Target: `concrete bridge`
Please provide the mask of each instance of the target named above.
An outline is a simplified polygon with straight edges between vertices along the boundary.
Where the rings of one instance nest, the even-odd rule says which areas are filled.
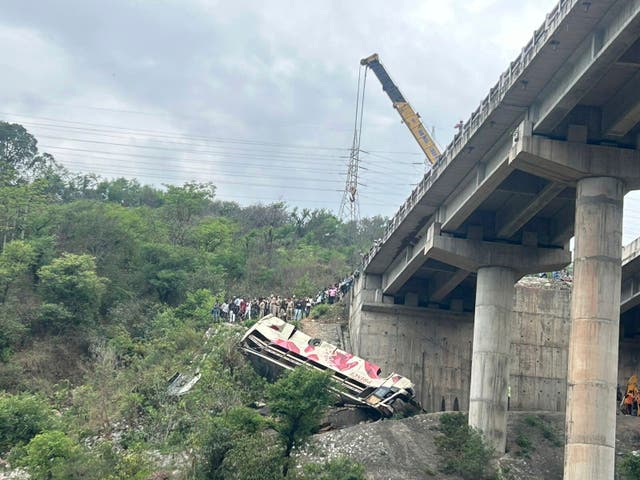
[[[640,0],[561,0],[464,125],[432,170],[425,176],[393,218],[381,242],[364,258],[363,272],[352,297],[353,338],[361,339],[362,312],[397,306],[420,310],[424,321],[443,322],[472,315],[473,325],[468,409],[470,424],[480,429],[499,451],[504,451],[515,284],[524,274],[560,270],[570,262],[569,239],[575,238],[573,287],[567,369],[565,479],[614,478],[615,414],[621,297],[622,211],[624,193],[640,187]],[[623,289],[623,309],[634,305],[640,281],[634,280]]]

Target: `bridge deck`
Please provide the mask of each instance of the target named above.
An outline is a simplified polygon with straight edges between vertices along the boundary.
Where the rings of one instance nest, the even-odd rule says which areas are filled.
[[[588,143],[636,147],[640,114],[640,0],[602,0],[590,2],[563,0],[557,5],[467,121],[446,149],[438,163],[425,176],[390,221],[384,236],[364,258],[364,269],[367,273],[387,275],[385,293],[396,294],[409,279],[417,277],[441,284],[455,275],[462,276],[455,268],[447,275],[415,247],[424,243],[427,227],[436,221],[442,225],[442,231],[455,236],[468,237],[475,227],[482,226],[480,235],[484,240],[523,243],[527,231],[535,231],[539,245],[563,247],[573,233],[575,185],[571,182],[557,182],[553,176],[509,163],[513,133],[523,121],[530,122],[533,134],[564,141],[572,135],[571,124],[586,125]],[[398,276],[389,278],[389,270],[397,270]]]

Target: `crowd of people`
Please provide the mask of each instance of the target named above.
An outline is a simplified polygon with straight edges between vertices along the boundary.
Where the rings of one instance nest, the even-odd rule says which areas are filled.
[[[540,273],[536,274],[537,277],[544,278],[549,278],[555,280],[561,280],[567,282],[571,282],[573,278],[571,273],[566,269],[562,269],[562,270],[550,272]]]
[[[293,295],[287,297],[275,295],[264,297],[255,297],[251,299],[246,299],[239,297],[234,297],[221,303],[217,302],[212,308],[211,313],[215,322],[224,321],[232,323],[253,319],[258,320],[269,314],[276,316],[288,322],[297,321],[309,316],[313,306],[324,303],[331,304],[339,302],[347,293],[350,289],[354,279],[354,275],[350,275],[339,282],[332,284],[321,290],[314,297],[297,297]]]

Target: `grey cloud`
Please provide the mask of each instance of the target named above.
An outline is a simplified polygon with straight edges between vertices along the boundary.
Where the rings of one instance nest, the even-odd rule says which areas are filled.
[[[212,155],[206,165],[192,154],[176,155],[185,173],[201,168],[203,177],[222,178],[219,195],[247,194],[249,179],[239,185],[223,181],[229,169],[263,177],[275,187],[255,187],[251,193],[268,201],[284,198],[303,200],[302,207],[339,205],[340,193],[320,191],[342,186],[346,150],[351,144],[358,60],[376,50],[403,91],[428,125],[435,125],[439,143],[447,144],[454,132],[453,123],[469,115],[556,0],[511,2],[506,0],[361,2],[327,1],[124,1],[53,0],[48,2],[5,0],[0,26],[25,29],[45,43],[30,47],[34,56],[55,55],[63,69],[48,68],[54,78],[38,80],[37,65],[30,66],[29,82],[11,81],[0,98],[23,113],[152,130],[173,131],[177,134],[250,139],[261,142],[345,147],[345,152],[325,151],[314,163],[300,150],[289,157],[291,188],[282,187],[282,179],[270,176],[269,166],[281,161],[256,160],[253,165],[237,155],[237,167],[228,167],[229,160]],[[373,77],[369,78],[362,147],[371,150],[410,152],[414,155],[383,154],[378,157],[363,155],[363,164],[372,170],[363,172],[362,211],[366,214],[392,214],[421,175],[421,154]],[[148,112],[154,115],[137,115],[121,112],[56,106],[51,103],[82,107],[99,107]],[[137,164],[134,157],[128,166],[155,183],[162,183],[150,175],[149,165]],[[158,169],[165,168],[169,183],[172,174],[161,154],[156,162]],[[530,25],[515,38],[511,24]],[[95,162],[93,166],[118,169],[117,162]],[[288,149],[262,149],[284,156]],[[64,152],[54,152],[64,162]],[[150,138],[143,144],[154,145]]]

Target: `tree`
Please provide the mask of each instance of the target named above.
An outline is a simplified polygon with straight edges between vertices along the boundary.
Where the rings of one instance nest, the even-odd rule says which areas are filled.
[[[183,244],[185,239],[197,216],[205,211],[208,206],[210,206],[215,194],[215,186],[210,183],[198,183],[193,182],[186,183],[181,187],[166,185],[167,191],[164,197],[164,203],[163,208],[166,220],[169,226],[171,240],[173,244]]]
[[[291,218],[295,224],[297,235],[300,237],[302,237],[304,233],[304,228],[306,223],[309,219],[311,215],[311,211],[307,208],[303,208],[300,212],[296,206],[291,212]]]
[[[54,223],[54,230],[58,239],[59,248],[65,251],[87,253],[95,257],[96,265],[102,276],[109,277],[111,287],[107,293],[105,300],[112,304],[124,298],[129,298],[144,289],[143,262],[142,254],[144,241],[156,242],[155,218],[144,208],[128,208],[112,203],[82,200],[66,204],[56,208],[51,216],[57,217]]]
[[[54,157],[46,153],[42,155],[42,160],[39,164],[37,170],[35,171],[30,185],[50,201],[60,201],[68,199],[68,181],[70,177],[69,171],[60,165],[56,163]]]
[[[147,185],[142,185],[135,179],[118,178],[113,180],[100,180],[95,189],[95,197],[98,199],[118,204],[127,207],[143,206],[158,207],[162,204],[162,191]]]
[[[226,218],[207,218],[194,228],[192,235],[193,241],[199,249],[211,253],[216,253],[228,249],[233,245],[234,235],[237,230],[237,224]]]
[[[89,173],[79,173],[67,175],[64,196],[65,200],[70,201],[77,200],[90,199],[94,200],[98,198],[97,192],[96,192],[100,179],[97,174]]]
[[[141,187],[138,181],[134,179],[130,180],[125,178],[119,178],[111,181],[101,181],[96,188],[96,193],[103,199],[107,201],[117,203],[123,206],[139,206],[141,203]]]
[[[27,330],[26,325],[30,309],[29,302],[24,300],[28,298],[38,255],[35,247],[29,242],[16,240],[8,243],[0,254],[0,361],[7,361],[14,349],[24,337]],[[11,296],[9,295],[10,291],[16,292]]]
[[[14,184],[19,178],[21,173],[25,170],[32,167],[37,154],[37,141],[25,128],[18,124],[12,124],[0,121],[0,185],[5,185]]]
[[[183,300],[188,288],[189,273],[193,271],[197,257],[193,255],[194,251],[177,246],[160,243],[149,243],[144,246],[142,251],[143,273],[146,282],[156,293],[160,301],[175,305],[179,304]]]
[[[340,231],[343,224],[334,214],[329,211],[324,209],[314,210],[310,215],[305,225],[305,238],[310,242],[326,247],[334,247],[340,245],[344,239]]]
[[[216,301],[223,301],[223,295],[214,296],[206,289],[200,289],[196,291],[188,293],[185,300],[175,311],[176,317],[182,320],[190,319],[196,325],[200,328],[206,329],[211,323],[211,311]]]
[[[10,287],[20,276],[28,272],[30,267],[35,261],[36,257],[36,253],[33,247],[27,242],[17,240],[8,243],[0,255],[0,305],[5,303]]]
[[[307,368],[298,368],[291,371],[267,388],[268,404],[272,413],[278,420],[276,428],[284,440],[285,446],[284,456],[288,459],[294,447],[300,446],[318,427],[323,414],[334,398],[330,388],[332,381],[330,372],[321,372]],[[285,477],[288,469],[288,460],[284,468]]]
[[[35,210],[43,208],[46,202],[46,196],[42,194],[37,187],[32,184],[26,185],[0,186],[0,231],[2,234],[0,249],[4,247],[10,241],[16,239],[23,239],[26,233],[29,214]]]
[[[244,244],[237,237],[238,225],[226,218],[206,218],[198,225],[193,230],[191,236],[198,249],[207,253],[208,263],[220,267],[233,278],[239,278],[243,275],[246,262],[246,249]]]
[[[52,167],[58,167],[50,154],[38,154],[37,141],[23,126],[0,121],[0,186],[12,186],[28,183],[51,173]]]
[[[267,227],[277,228],[288,224],[290,220],[290,215],[287,211],[286,204],[282,202],[278,202],[267,205],[252,205],[242,208],[234,215],[228,215],[235,218],[239,225],[247,231],[253,229],[261,229]]]
[[[45,300],[61,306],[67,310],[76,323],[86,323],[94,319],[101,304],[101,300],[106,290],[107,279],[97,275],[94,257],[87,255],[80,255],[65,253],[59,258],[53,260],[51,264],[42,267],[37,273],[40,280],[40,286]]]

